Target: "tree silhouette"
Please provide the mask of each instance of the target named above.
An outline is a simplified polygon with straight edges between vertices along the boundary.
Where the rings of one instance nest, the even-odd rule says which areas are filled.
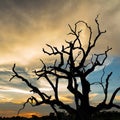
[[[103,66],[108,56],[108,53],[112,48],[107,47],[106,51],[103,52],[103,53],[91,55],[91,50],[95,47],[97,42],[99,38],[102,34],[106,33],[106,29],[105,31],[101,31],[97,16],[95,19],[95,21],[97,28],[97,32],[95,38],[93,35],[92,28],[84,21],[79,21],[73,25],[75,26],[68,25],[70,29],[70,31],[69,35],[71,35],[74,37],[72,41],[65,41],[67,45],[62,45],[61,50],[60,50],[56,47],[47,44],[47,45],[50,49],[50,51],[43,49],[44,53],[49,55],[50,56],[57,56],[58,59],[53,62],[53,64],[46,64],[41,60],[43,67],[38,70],[33,71],[38,78],[38,80],[42,80],[44,77],[48,83],[51,87],[54,93],[54,95],[48,95],[47,93],[43,92],[37,87],[31,84],[28,79],[27,79],[22,76],[15,70],[16,66],[15,63],[12,69],[12,70],[14,74],[10,80],[10,81],[14,78],[16,77],[20,79],[24,82],[25,82],[28,87],[31,88],[31,92],[38,94],[41,99],[39,101],[36,97],[32,96],[29,98],[27,100],[24,104],[22,109],[19,110],[25,109],[24,108],[26,104],[26,103],[30,103],[32,106],[36,106],[44,104],[46,104],[50,105],[53,110],[54,110],[57,115],[58,113],[58,107],[67,111],[69,114],[74,116],[76,120],[91,120],[91,115],[95,113],[104,109],[109,109],[113,107],[120,108],[120,106],[114,103],[113,102],[115,98],[115,97],[120,89],[120,87],[116,88],[111,97],[109,101],[107,98],[108,98],[108,93],[109,81],[112,74],[112,72],[108,74],[104,82],[103,81],[103,77],[105,73],[104,68],[103,70],[103,74],[100,80],[93,83],[89,80],[88,79],[88,75],[89,75],[94,71],[97,66]],[[73,107],[60,100],[58,87],[61,79],[62,79],[66,80],[67,88],[66,88],[69,92],[69,93],[73,95],[73,99],[75,106],[76,107]],[[103,101],[99,103],[95,106],[90,105],[90,97],[89,97],[91,90],[91,86],[95,84],[99,84],[102,87],[103,91],[104,97]],[[86,47],[84,47],[82,42],[81,41],[81,34],[82,30],[79,30],[78,27],[79,24],[83,24],[87,29],[89,32],[88,42]],[[89,64],[88,62],[89,59]]]

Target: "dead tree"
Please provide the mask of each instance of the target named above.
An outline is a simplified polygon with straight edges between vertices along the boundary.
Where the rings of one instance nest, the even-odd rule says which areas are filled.
[[[74,116],[76,120],[91,120],[91,115],[95,113],[104,109],[108,110],[112,108],[113,107],[120,108],[120,106],[114,103],[115,96],[116,96],[120,89],[120,87],[116,88],[116,89],[113,93],[109,101],[108,100],[108,93],[109,81],[112,74],[112,72],[108,74],[106,80],[103,82],[102,76],[100,81],[96,81],[95,83],[90,83],[92,82],[87,79],[88,77],[87,76],[91,74],[95,69],[98,66],[103,66],[104,63],[108,56],[108,52],[112,49],[108,47],[107,48],[103,53],[97,54],[93,54],[90,60],[90,55],[91,50],[95,47],[98,40],[100,36],[107,32],[105,31],[101,31],[97,16],[95,19],[95,21],[97,28],[97,33],[95,37],[93,36],[92,29],[85,21],[79,21],[73,25],[75,26],[73,27],[70,26],[72,25],[68,25],[70,29],[70,31],[69,35],[75,36],[73,37],[75,38],[71,41],[65,41],[67,44],[67,46],[62,46],[60,51],[57,47],[55,47],[47,44],[51,51],[46,51],[44,48],[43,51],[44,53],[49,55],[50,56],[57,56],[58,59],[54,61],[52,65],[48,65],[46,64],[41,60],[43,67],[38,70],[33,71],[38,78],[38,80],[42,80],[42,78],[45,78],[50,85],[54,93],[54,95],[49,95],[44,92],[43,92],[37,87],[31,84],[28,79],[25,78],[19,74],[18,73],[15,69],[16,68],[15,63],[12,69],[12,70],[14,74],[10,80],[10,81],[14,78],[16,77],[20,79],[24,82],[25,82],[28,87],[31,88],[31,91],[37,94],[38,94],[41,99],[39,100],[33,96],[27,99],[27,100],[24,104],[22,109],[25,107],[26,103],[30,103],[32,106],[36,106],[44,104],[50,105],[57,115],[58,111],[57,109],[58,107],[62,109],[63,109]],[[75,107],[71,107],[70,105],[66,104],[62,101],[61,101],[58,89],[59,83],[59,82],[62,79],[66,80],[67,88],[66,88],[73,96],[73,100],[75,104]],[[94,106],[91,105],[89,95],[91,91],[91,85],[96,84],[100,84],[103,90],[104,97],[103,101]],[[87,47],[84,47],[81,41],[81,35],[82,30],[78,30],[78,24],[82,24],[88,29],[89,33]],[[85,62],[89,60],[89,64]],[[50,77],[53,76],[52,78]]]

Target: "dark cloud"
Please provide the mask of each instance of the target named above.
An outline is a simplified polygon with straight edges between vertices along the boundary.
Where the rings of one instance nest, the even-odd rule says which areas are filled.
[[[9,108],[13,108],[13,110],[17,111],[18,110],[20,106],[19,105],[14,103],[8,103],[10,102],[6,103],[1,103],[0,105],[0,109],[1,107],[3,111],[6,110],[8,110],[8,108],[11,109]],[[6,105],[5,106],[5,104],[6,104]]]
[[[14,90],[15,87],[15,89],[28,90],[29,92],[29,89],[25,83],[21,80],[16,78],[14,78],[11,82],[9,81],[13,74],[12,70],[12,66],[7,65],[9,66],[4,65],[2,66],[0,66],[0,90],[2,90],[6,89],[6,91],[12,89]],[[32,80],[31,75],[30,76],[29,71],[26,70],[25,67],[21,67],[17,66],[16,69],[17,72],[22,76],[28,79],[28,80]],[[36,78],[33,78],[33,82],[35,79]]]
[[[0,116],[4,117],[8,116],[8,117],[12,116],[16,116],[18,112],[19,109],[23,107],[21,106],[24,104],[20,103],[22,104],[17,104],[9,102],[5,102],[7,103],[0,103]],[[43,115],[48,115],[51,111],[52,113],[52,110],[49,106],[45,105],[38,106],[36,107],[32,107],[31,105],[27,104],[24,110],[20,112],[21,116],[23,113],[27,113],[25,114],[29,113],[33,113],[34,115],[35,112]]]
[[[24,29],[24,31],[28,29],[33,29],[33,27],[40,26],[42,30],[42,24],[46,25],[50,25],[48,27],[52,26],[51,25],[55,27],[56,26],[60,26],[62,22],[63,22],[65,18],[68,18],[74,14],[76,14],[77,13],[78,5],[81,6],[80,1],[76,0],[74,2],[71,0],[64,1],[64,0],[59,1],[53,0],[44,0],[46,1],[40,0],[35,0],[37,1],[31,0],[15,0],[7,1],[5,0],[5,2],[1,2],[2,4],[0,7],[0,17],[2,18],[0,21],[1,25],[5,25],[4,27],[6,26],[10,28],[14,28],[13,27],[19,32],[22,32]],[[74,12],[75,10],[75,13]]]

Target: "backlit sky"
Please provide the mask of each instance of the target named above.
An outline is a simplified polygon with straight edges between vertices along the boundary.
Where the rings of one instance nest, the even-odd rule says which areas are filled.
[[[33,82],[35,76],[30,73],[41,64],[39,64],[39,59],[44,59],[49,64],[49,60],[46,55],[42,53],[42,48],[46,48],[45,44],[47,43],[59,47],[65,43],[64,40],[68,38],[67,34],[69,31],[68,24],[72,25],[79,20],[83,20],[87,22],[95,31],[95,24],[94,20],[98,13],[100,14],[99,18],[99,22],[102,30],[107,30],[106,34],[101,38],[97,45],[95,50],[96,52],[100,51],[104,51],[108,45],[113,48],[110,52],[109,57],[106,63],[108,66],[107,71],[113,71],[114,73],[111,78],[111,82],[110,93],[118,86],[120,85],[120,6],[120,0],[0,0],[0,116],[9,116],[16,115],[16,111],[21,107],[21,103],[25,101],[31,94],[25,84],[19,80],[14,80],[13,82],[9,82],[11,75],[11,70],[14,63],[18,65],[17,69],[22,72],[24,76],[29,78]],[[41,115],[46,114],[49,110],[47,106],[33,108],[28,105],[25,110],[21,112],[22,115],[26,114],[27,115],[36,114]],[[60,83],[62,88],[61,95],[61,99],[71,104],[71,97],[64,92],[65,87],[64,81]],[[51,90],[44,82],[40,84],[38,80],[35,84],[39,86],[47,92]],[[92,88],[97,91],[91,94],[91,99],[95,98],[99,98],[98,95],[101,94],[99,90],[99,89]],[[90,76],[90,79],[94,78],[99,79],[100,78],[96,78],[102,74],[100,67],[96,71],[95,75]],[[120,96],[116,97],[117,102],[120,101]]]

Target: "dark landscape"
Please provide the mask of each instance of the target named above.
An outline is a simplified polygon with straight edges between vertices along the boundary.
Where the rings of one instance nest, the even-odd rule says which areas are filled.
[[[31,118],[27,118],[18,116],[9,118],[7,117],[0,117],[0,120],[74,120],[74,118],[72,116],[68,115],[67,114],[63,112],[59,112],[59,114],[58,118],[56,117],[54,113],[51,113],[47,116],[38,117],[33,115]],[[92,117],[93,120],[120,120],[120,112],[115,112],[117,111],[113,112],[101,112],[97,113],[94,115]]]

